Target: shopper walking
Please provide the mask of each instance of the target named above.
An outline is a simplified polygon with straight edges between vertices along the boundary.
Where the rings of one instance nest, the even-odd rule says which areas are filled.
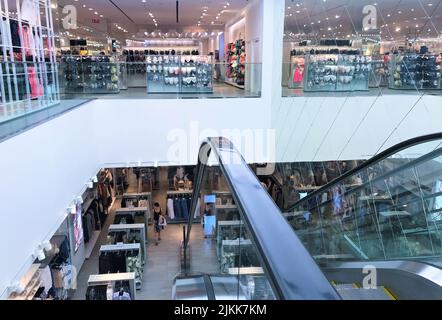
[[[154,214],[154,230],[156,239],[154,240],[156,241],[155,244],[158,245],[158,243],[161,239],[161,230],[160,221],[164,219],[163,215],[162,214],[162,210],[158,202],[156,202],[155,201],[153,210]]]

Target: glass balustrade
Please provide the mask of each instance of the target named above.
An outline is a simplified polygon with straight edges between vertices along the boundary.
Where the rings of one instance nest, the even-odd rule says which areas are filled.
[[[285,216],[304,244],[315,258],[362,260],[421,259],[442,257],[442,138],[438,137],[400,149],[384,158],[369,163],[360,170],[356,169],[337,179],[296,203]]]

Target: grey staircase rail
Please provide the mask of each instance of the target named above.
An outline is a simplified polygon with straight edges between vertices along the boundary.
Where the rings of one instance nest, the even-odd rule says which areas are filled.
[[[267,192],[262,186],[256,176],[230,141],[224,138],[217,137],[207,139],[201,144],[198,157],[197,173],[195,178],[193,194],[184,248],[187,249],[192,228],[193,220],[204,174],[211,152],[215,155],[245,224],[258,251],[265,272],[277,298],[283,300],[298,300],[302,299],[317,300],[339,300],[340,296],[329,282],[312,257],[306,249]]]

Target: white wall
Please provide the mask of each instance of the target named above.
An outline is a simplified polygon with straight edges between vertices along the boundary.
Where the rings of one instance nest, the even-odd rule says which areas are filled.
[[[272,126],[277,130],[277,159],[281,162],[338,160],[353,159],[366,159],[391,146],[408,139],[422,135],[442,131],[442,96],[425,96],[421,99],[418,95],[400,93],[392,95],[386,94],[378,98],[371,96],[333,97],[329,96],[304,98],[305,97],[283,98],[272,106]]]
[[[5,289],[20,272],[24,272],[31,263],[31,255],[41,242],[50,238],[60,225],[65,216],[65,209],[97,169],[98,161],[98,155],[96,147],[91,143],[94,135],[93,115],[94,109],[84,106],[8,140],[0,144],[0,165],[2,169],[0,175],[1,184],[0,189],[1,198],[0,205],[0,224],[3,230],[0,235],[0,254],[4,257],[0,270],[0,298]]]
[[[148,161],[168,161],[168,149],[176,143],[189,145],[189,149],[179,155],[176,161],[184,165],[196,163],[199,143],[206,136],[222,135],[225,129],[245,128],[256,129],[264,129],[270,127],[270,119],[261,116],[266,106],[261,99],[155,100],[95,100],[53,120],[12,138],[0,144],[0,165],[2,169],[0,176],[0,223],[3,229],[0,235],[0,253],[5,259],[0,268],[0,298],[5,293],[6,287],[23,274],[32,262],[31,255],[41,242],[50,238],[61,224],[66,214],[66,209],[75,197],[79,196],[88,180],[97,173],[98,169],[108,164],[115,166],[119,164],[124,166],[127,162]],[[168,135],[175,132],[184,134],[185,140],[168,140]],[[81,266],[84,258],[81,248],[74,260],[77,267]],[[259,161],[250,157],[249,161]]]

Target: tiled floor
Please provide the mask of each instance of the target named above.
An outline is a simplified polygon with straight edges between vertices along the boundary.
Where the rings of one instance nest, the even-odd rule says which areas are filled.
[[[153,227],[149,225],[148,234],[147,259],[143,277],[142,289],[137,291],[137,300],[166,300],[171,299],[172,295],[173,280],[180,272],[180,246],[182,239],[182,229],[183,225],[171,225],[169,224],[161,235],[162,239],[157,246],[155,244]],[[190,244],[191,272],[218,273],[219,269],[219,265],[216,256],[215,240],[211,239],[205,239],[201,225],[195,224],[192,229]],[[108,227],[113,220],[113,216],[116,209],[120,207],[120,201],[116,200],[114,205],[107,220],[106,224],[95,247],[90,259],[86,260],[82,268],[79,273],[77,281],[77,289],[73,297],[74,300],[83,300],[85,297],[89,275],[94,274],[98,274],[98,267],[99,247],[105,242]],[[136,185],[132,176],[128,192],[137,192]]]

